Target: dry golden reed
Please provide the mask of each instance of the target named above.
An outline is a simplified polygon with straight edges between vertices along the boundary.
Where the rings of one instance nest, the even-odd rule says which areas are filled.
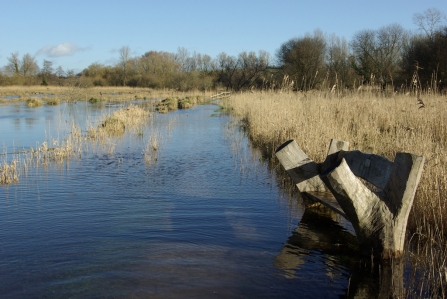
[[[112,153],[116,145],[118,135],[123,135],[116,132],[122,129],[117,128],[116,123],[122,124],[124,134],[124,128],[131,133],[138,133],[143,131],[142,127],[147,124],[151,113],[147,110],[141,107],[131,104],[126,107],[119,109],[108,115],[103,115],[99,126],[91,125],[86,134],[82,132],[81,127],[72,123],[69,133],[62,139],[49,138],[36,147],[23,152],[17,153],[20,157],[7,164],[6,159],[0,166],[0,184],[9,184],[18,183],[19,173],[24,172],[30,164],[47,166],[51,163],[62,164],[69,159],[81,157],[83,153],[93,150],[92,145],[98,146]]]
[[[212,91],[197,91],[181,92],[176,90],[164,89],[160,89],[125,87],[85,87],[81,85],[72,86],[4,86],[0,87],[0,103],[22,102],[28,99],[38,97],[48,104],[53,105],[64,101],[68,102],[83,101],[88,101],[91,99],[96,99],[91,102],[99,102],[143,100],[156,99],[160,100],[175,97],[179,99],[192,98],[199,102],[204,98],[211,97]],[[192,96],[198,93],[203,94],[200,96]]]
[[[17,162],[16,160],[11,161],[13,162],[8,163],[4,160],[0,165],[0,185],[7,185],[18,182],[18,178],[19,176]]]
[[[238,115],[243,119],[248,133],[253,143],[261,148],[265,156],[273,158],[275,149],[287,140],[294,139],[311,158],[318,162],[324,162],[330,138],[349,141],[351,149],[355,149],[384,156],[392,161],[397,152],[407,152],[427,157],[423,175],[415,199],[412,215],[409,222],[410,230],[415,231],[420,225],[417,220],[422,216],[431,221],[443,220],[443,225],[447,227],[447,213],[447,169],[447,99],[440,96],[429,95],[422,97],[425,107],[420,109],[416,97],[408,95],[395,95],[391,97],[385,97],[372,94],[353,94],[341,97],[333,96],[329,93],[318,92],[302,93],[289,93],[260,92],[252,93],[235,94],[223,103],[231,106],[234,114]]]
[[[447,98],[436,95],[423,95],[418,98],[413,95],[400,95],[384,96],[379,93],[360,92],[339,96],[335,93],[327,92],[291,92],[287,93],[265,92],[234,94],[222,103],[232,107],[232,113],[240,117],[252,143],[260,149],[265,157],[275,160],[274,153],[277,147],[288,140],[295,139],[302,149],[316,162],[324,162],[330,138],[348,141],[351,149],[381,155],[393,161],[397,152],[406,152],[426,156],[426,161],[421,180],[416,193],[415,199],[408,223],[406,260],[411,264],[408,283],[408,297],[447,295],[447,139]]]

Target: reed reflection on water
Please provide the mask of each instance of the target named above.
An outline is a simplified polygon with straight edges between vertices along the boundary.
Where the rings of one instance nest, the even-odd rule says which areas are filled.
[[[125,297],[178,298],[201,297],[234,298],[338,298],[357,293],[376,294],[361,287],[374,285],[375,278],[365,280],[352,247],[353,236],[329,216],[305,209],[296,199],[287,197],[277,186],[274,176],[251,147],[243,132],[224,115],[214,117],[217,106],[205,105],[156,117],[157,134],[164,137],[157,152],[157,161],[146,163],[144,153],[146,139],[153,133],[154,126],[149,126],[137,134],[116,138],[114,152],[103,151],[99,148],[83,153],[82,158],[69,161],[63,165],[49,165],[45,168],[31,168],[18,184],[0,187],[0,264],[1,298],[66,298]],[[7,128],[0,136],[10,150],[12,141],[19,139],[22,146],[31,146],[45,139],[45,129],[57,123],[69,122],[74,118],[81,122],[105,108],[80,105],[45,107],[29,110],[20,107],[0,112],[0,127]],[[34,118],[31,126],[18,119]]]

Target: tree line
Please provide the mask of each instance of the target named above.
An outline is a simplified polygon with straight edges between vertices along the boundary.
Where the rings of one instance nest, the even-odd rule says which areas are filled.
[[[45,60],[40,68],[34,56],[25,53],[21,58],[17,52],[10,55],[0,74],[0,85],[22,84],[27,85],[37,84],[66,85],[75,82],[84,86],[120,86],[166,88],[184,91],[194,89],[205,90],[214,89],[239,90],[268,88],[275,89],[287,87],[295,90],[355,88],[367,84],[382,89],[389,88],[407,90],[414,88],[441,90],[447,87],[444,83],[447,79],[447,17],[440,11],[433,8],[413,15],[413,20],[419,30],[414,33],[408,31],[398,24],[392,24],[376,29],[360,30],[348,41],[335,35],[327,36],[318,30],[300,37],[293,38],[281,44],[273,57],[265,51],[253,52],[241,52],[235,57],[222,52],[213,58],[206,54],[190,53],[186,48],[178,48],[177,52],[151,51],[133,58],[130,47],[126,46],[119,49],[118,63],[112,66],[95,63],[90,65],[79,74],[69,70],[65,71],[60,67],[54,69],[51,61]]]

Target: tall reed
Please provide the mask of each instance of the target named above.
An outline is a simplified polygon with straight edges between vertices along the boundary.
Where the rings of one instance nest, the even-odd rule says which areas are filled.
[[[379,93],[365,92],[356,92],[338,95],[330,92],[292,92],[286,93],[272,92],[236,93],[229,99],[224,100],[224,104],[232,107],[232,113],[243,119],[245,129],[253,144],[260,148],[265,158],[275,161],[274,152],[276,148],[287,140],[294,139],[311,158],[319,163],[324,161],[330,139],[335,138],[350,142],[350,148],[383,156],[393,161],[397,152],[407,152],[425,156],[426,162],[422,178],[417,191],[408,224],[407,237],[423,252],[422,257],[413,260],[422,268],[436,276],[438,283],[429,289],[442,288],[447,285],[446,251],[447,223],[447,100],[440,96],[425,94],[420,96],[396,94],[385,96]]]

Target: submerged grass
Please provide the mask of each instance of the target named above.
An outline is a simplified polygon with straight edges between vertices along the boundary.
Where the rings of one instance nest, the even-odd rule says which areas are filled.
[[[26,105],[29,107],[38,107],[42,106],[42,101],[38,99],[27,99],[26,101]]]
[[[92,151],[96,148],[100,148],[112,154],[115,149],[117,138],[121,136],[126,132],[138,135],[143,133],[143,127],[147,125],[152,114],[151,112],[137,105],[131,104],[123,108],[117,110],[110,114],[102,115],[100,120],[88,120],[89,123],[85,124],[86,132],[83,132],[78,124],[72,123],[68,134],[62,139],[58,138],[56,139],[50,138],[33,148],[23,151],[15,153],[18,156],[8,163],[7,158],[7,154],[3,152],[4,160],[0,166],[0,184],[5,185],[19,182],[19,174],[27,171],[27,168],[31,165],[39,166],[40,165],[47,166],[53,163],[58,164],[62,164],[73,158],[80,158],[84,154]]]
[[[16,160],[11,161],[13,162],[8,163],[4,160],[0,165],[0,185],[7,185],[18,182],[19,174],[17,162]]]
[[[381,155],[393,161],[397,152],[406,152],[426,156],[426,162],[408,222],[407,238],[413,240],[417,245],[408,245],[407,256],[411,254],[414,268],[421,272],[418,276],[422,281],[424,292],[428,294],[437,294],[441,291],[446,295],[447,279],[447,201],[447,98],[429,94],[421,96],[395,94],[388,96],[370,93],[355,93],[338,96],[334,94],[322,92],[295,93],[259,92],[253,93],[234,94],[230,99],[223,100],[224,104],[230,106],[233,114],[239,116],[252,143],[261,150],[265,158],[275,160],[274,153],[277,147],[288,140],[295,139],[302,149],[316,162],[324,162],[330,138],[334,138],[348,141],[351,149]],[[414,252],[415,246],[418,250],[417,258]]]

